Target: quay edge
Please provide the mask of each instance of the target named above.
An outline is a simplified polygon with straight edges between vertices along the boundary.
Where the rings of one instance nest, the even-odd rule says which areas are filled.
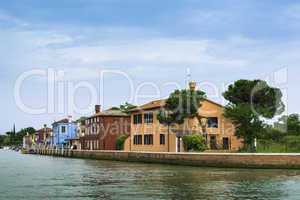
[[[191,166],[208,167],[231,168],[246,168],[269,169],[300,169],[300,154],[287,153],[283,154],[277,153],[268,154],[254,153],[172,153],[150,152],[136,152],[122,151],[80,150],[54,149],[37,149],[34,153],[42,155],[88,159],[107,160],[118,161],[135,162],[152,163],[165,164],[182,165]]]

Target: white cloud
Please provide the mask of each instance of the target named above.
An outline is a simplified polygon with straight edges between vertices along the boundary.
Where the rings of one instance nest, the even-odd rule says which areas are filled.
[[[67,35],[58,34],[54,33],[54,34],[49,35],[46,37],[38,37],[40,36],[35,37],[34,41],[36,45],[41,46],[39,47],[44,47],[50,45],[56,45],[56,44],[60,45],[65,44],[69,44],[73,42],[73,38]]]
[[[180,84],[184,82],[186,67],[191,68],[192,78],[198,81],[209,81],[213,83],[226,83],[241,78],[261,78],[282,66],[287,66],[292,72],[289,81],[289,108],[294,112],[299,110],[297,101],[299,97],[297,85],[298,80],[300,57],[300,41],[276,41],[256,40],[239,35],[220,40],[196,38],[192,39],[181,38],[153,37],[140,39],[118,37],[114,34],[113,38],[99,37],[90,38],[88,42],[82,42],[83,35],[74,35],[53,31],[25,31],[8,29],[10,30],[0,30],[0,49],[1,59],[0,66],[9,77],[4,76],[13,84],[17,74],[32,68],[54,68],[65,71],[64,80],[74,81],[78,80],[93,81],[99,77],[99,71],[103,69],[117,69],[127,72],[135,82],[150,80],[155,83],[160,82],[176,81]],[[120,92],[124,92],[122,88],[117,94],[114,89],[106,98],[107,102],[116,104],[120,103]],[[44,102],[36,91],[28,89],[26,93],[34,99],[39,99],[39,102]],[[13,99],[2,98],[4,107],[13,103]],[[115,81],[111,81],[109,87],[114,87]],[[81,100],[86,102],[86,97],[82,96]],[[216,100],[220,102],[220,94]],[[12,92],[8,88],[6,93]]]
[[[228,71],[244,71],[250,68],[257,69],[277,67],[298,61],[298,54],[300,50],[295,43],[274,43],[271,41],[259,41],[241,36],[236,36],[222,40],[192,39],[164,38],[138,39],[140,40],[118,38],[114,40],[113,39],[93,38],[94,42],[80,43],[77,36],[49,31],[18,31],[20,32],[0,31],[1,38],[5,38],[0,49],[2,56],[2,62],[22,70],[34,68],[43,68],[52,67],[67,70],[68,79],[86,79],[98,77],[95,72],[101,69],[119,69],[131,72],[137,76],[165,76],[165,74],[154,74],[159,70],[163,69],[172,70],[180,69],[188,67],[199,72],[200,68],[204,74],[217,74],[228,73]],[[12,59],[11,52],[13,52],[17,59]],[[283,49],[290,50],[289,53],[283,53]]]
[[[60,49],[59,51],[61,56],[64,60],[68,59],[72,64],[75,60],[78,66],[95,66],[99,65],[104,66],[117,66],[121,67],[121,65],[129,67],[144,66],[145,68],[149,66],[156,66],[157,68],[164,67],[196,66],[215,66],[225,68],[243,67],[247,62],[238,58],[227,57],[226,55],[219,55],[214,53],[214,50],[220,46],[216,41],[198,40],[159,39],[151,39],[153,40],[124,41],[109,43],[103,43],[102,45],[86,46],[80,46]]]

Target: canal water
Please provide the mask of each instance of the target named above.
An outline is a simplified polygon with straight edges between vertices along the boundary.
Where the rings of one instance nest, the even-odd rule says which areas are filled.
[[[34,155],[23,155],[16,152],[0,150],[0,200],[14,199],[27,199],[31,200],[38,199],[126,199],[130,200],[139,199],[180,199],[184,200],[195,199],[292,199],[296,200],[300,199],[300,171],[296,170],[268,170],[246,169],[223,169],[147,164],[90,160],[62,158]]]

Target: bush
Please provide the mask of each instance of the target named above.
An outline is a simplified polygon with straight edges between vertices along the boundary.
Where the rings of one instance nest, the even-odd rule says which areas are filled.
[[[121,134],[123,135],[119,135],[116,141],[116,149],[119,150],[124,150],[124,145],[126,138],[127,140],[128,135]]]
[[[188,151],[199,151],[201,152],[206,150],[207,149],[204,137],[198,134],[195,134],[191,135],[187,135],[182,137],[183,142],[185,150]]]

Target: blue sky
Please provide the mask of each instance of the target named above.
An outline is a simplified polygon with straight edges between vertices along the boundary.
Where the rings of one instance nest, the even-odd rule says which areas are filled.
[[[77,0],[43,1],[32,0],[22,1],[0,1],[0,70],[1,108],[2,112],[0,133],[10,129],[15,122],[18,128],[32,125],[36,128],[70,114],[69,111],[49,113],[34,115],[23,112],[16,104],[14,97],[14,86],[17,79],[23,72],[33,69],[44,69],[51,68],[64,71],[66,75],[64,80],[75,83],[84,80],[98,87],[97,71],[102,70],[120,70],[126,73],[133,81],[135,92],[141,83],[150,82],[158,86],[161,92],[161,96],[165,96],[175,88],[166,85],[167,82],[177,82],[184,88],[186,69],[190,69],[192,78],[200,84],[211,99],[222,103],[221,93],[226,85],[239,78],[260,78],[268,80],[272,85],[282,88],[289,113],[300,112],[298,101],[300,96],[298,86],[300,70],[298,64],[300,60],[300,1],[280,1],[230,0],[226,1],[216,0],[205,1],[191,0],[166,0],[162,1],[148,0]],[[129,89],[125,78],[117,75],[106,77],[104,108],[126,102]],[[30,78],[22,86],[22,98],[26,104],[41,107],[47,104],[46,79]],[[76,93],[76,102],[83,108],[89,100],[87,92],[82,89]],[[141,94],[153,95],[154,87],[142,87]],[[155,97],[146,97],[133,102],[140,104]],[[218,95],[212,95],[210,84],[218,88]],[[72,113],[76,117],[80,116],[76,113]]]

